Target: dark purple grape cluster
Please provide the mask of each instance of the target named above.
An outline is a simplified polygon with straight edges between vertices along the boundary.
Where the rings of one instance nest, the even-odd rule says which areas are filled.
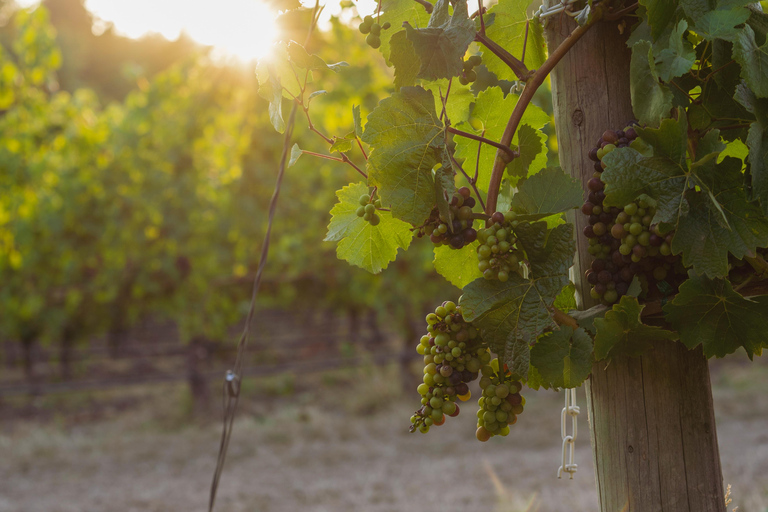
[[[422,407],[411,416],[411,432],[419,431],[426,434],[433,425],[439,426],[445,422],[445,416],[457,416],[460,410],[456,400],[467,401],[471,396],[468,383],[478,378],[480,370],[491,361],[488,350],[481,340],[479,331],[463,319],[461,307],[450,301],[446,301],[426,316],[428,334],[422,337],[416,348],[418,354],[424,357],[424,378],[417,390],[421,396]]]
[[[582,232],[589,240],[589,253],[595,257],[585,276],[591,287],[591,297],[607,305],[615,304],[621,296],[627,293],[630,284],[636,275],[648,286],[665,282],[670,287],[676,286],[675,273],[684,273],[678,257],[671,255],[671,243],[674,233],[662,233],[652,220],[656,212],[655,207],[642,199],[637,199],[621,208],[604,206],[604,184],[601,180],[601,174],[605,166],[602,162],[604,156],[619,147],[627,147],[637,136],[631,122],[629,127],[618,131],[608,130],[602,134],[595,147],[590,150],[589,157],[594,163],[595,171],[587,186],[589,193],[587,201],[582,207],[582,213],[589,217],[589,223]]]
[[[462,187],[452,196],[449,206],[451,213],[451,219],[442,219],[437,208],[433,209],[424,225],[418,228],[416,232],[417,238],[429,235],[431,242],[437,246],[447,245],[454,249],[459,249],[477,240],[477,231],[473,228],[474,218],[473,208],[477,204],[468,187]]]

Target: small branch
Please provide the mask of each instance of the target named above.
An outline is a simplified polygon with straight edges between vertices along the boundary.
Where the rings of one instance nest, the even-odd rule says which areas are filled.
[[[602,18],[602,4],[598,4],[594,9],[593,15],[585,25],[577,27],[549,56],[539,69],[535,71],[528,81],[516,104],[500,141],[502,145],[509,146],[516,132],[526,108],[531,101],[535,93],[555,66],[587,31],[598,21]],[[499,149],[495,159],[490,182],[486,205],[486,213],[491,214],[495,212],[501,183],[506,165],[504,153]]]
[[[362,154],[365,160],[367,161],[368,159],[367,153],[365,151],[359,138],[360,137],[355,137],[355,139]]]
[[[484,36],[486,32],[485,27],[483,16],[484,11],[483,0],[478,0],[478,11],[480,18],[480,26],[481,24],[480,33]]]
[[[754,256],[745,256],[745,260],[754,268],[756,272],[759,277],[768,277],[768,263],[761,255],[757,254]]]
[[[524,37],[522,53],[521,58],[521,62],[524,64],[526,53],[527,44],[527,40],[529,35],[529,26],[530,20],[526,21],[525,33]]]
[[[711,78],[711,77],[726,67],[736,62],[734,61],[736,60],[732,60],[714,70],[702,80],[707,81]]]
[[[519,60],[510,53],[488,37],[483,33],[478,32],[475,36],[475,40],[483,45],[503,61],[506,65],[510,67],[515,74],[519,79],[524,81],[528,79],[532,72]]]
[[[341,162],[344,162],[344,159],[340,157],[335,157],[330,155],[326,155],[310,151],[304,150],[303,149],[301,153],[325,159],[330,160]]]
[[[351,161],[345,153],[340,153],[343,161],[348,164],[352,167],[367,180],[368,178],[368,174],[363,171],[355,164]]]
[[[729,130],[734,129],[747,128],[752,124],[750,123],[746,124],[737,124],[721,127],[716,128],[721,131]]]
[[[558,309],[553,307],[553,319],[558,325],[570,327],[575,330],[579,328],[578,322],[572,317],[563,312]]]
[[[454,166],[456,166],[465,177],[470,185],[474,191],[479,202],[480,202],[481,207],[485,212],[486,208],[482,198],[482,194],[479,191],[476,186],[475,181],[469,178],[468,174],[466,173],[461,165],[456,160],[453,155],[449,155]]]
[[[479,175],[480,157],[481,155],[482,143],[481,141],[478,145],[478,149],[476,157],[476,161],[475,172],[472,182],[475,183],[477,182]],[[480,135],[484,137],[485,133],[485,128]]]
[[[423,6],[427,12],[431,14],[433,10],[433,5],[429,2],[426,0],[413,0],[415,1]]]
[[[452,127],[448,127],[447,130],[450,133],[474,140],[479,142],[488,144],[497,148],[505,153],[507,157],[506,163],[508,163],[519,156],[519,153],[508,146],[506,146],[481,136],[476,135],[456,129]]]
[[[627,7],[615,12],[611,12],[607,14],[603,20],[610,21],[616,20],[633,11],[636,10],[639,5],[637,2]]]

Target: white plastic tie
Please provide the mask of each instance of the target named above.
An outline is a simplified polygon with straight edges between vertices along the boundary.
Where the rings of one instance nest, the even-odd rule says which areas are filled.
[[[574,475],[579,466],[574,462],[574,456],[575,442],[577,435],[577,417],[580,412],[580,408],[576,404],[576,388],[572,389],[565,389],[565,405],[561,413],[562,460],[562,463],[557,472],[558,479],[562,478],[562,472],[570,474],[569,479],[573,479]],[[567,416],[571,416],[571,435],[567,434]]]

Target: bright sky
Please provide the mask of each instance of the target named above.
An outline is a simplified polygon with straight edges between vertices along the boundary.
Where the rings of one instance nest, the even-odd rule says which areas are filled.
[[[275,14],[260,0],[86,0],[85,5],[98,19],[114,23],[117,33],[135,38],[150,32],[158,33],[174,41],[182,31],[201,44],[213,46],[217,53],[234,56],[244,60],[258,58],[266,54],[271,43],[278,36],[274,22]],[[338,12],[338,0],[327,0],[326,17],[333,12]],[[368,14],[375,4],[372,0],[363,0],[360,7],[362,14]],[[18,4],[25,6],[36,4],[39,0],[17,0]]]

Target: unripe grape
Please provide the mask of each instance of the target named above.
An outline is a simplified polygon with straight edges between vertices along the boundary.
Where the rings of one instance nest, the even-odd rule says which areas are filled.
[[[373,34],[369,34],[366,38],[366,43],[371,47],[375,49],[379,48],[381,44],[381,41],[379,37]]]

